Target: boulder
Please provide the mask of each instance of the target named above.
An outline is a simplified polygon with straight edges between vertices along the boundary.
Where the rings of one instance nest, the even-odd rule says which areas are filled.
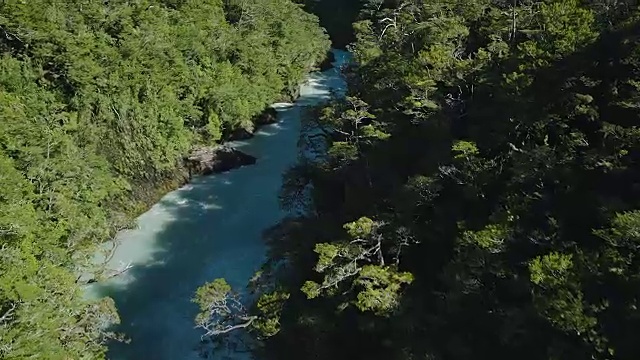
[[[321,71],[325,71],[330,69],[334,67],[332,63],[336,61],[335,56],[333,52],[329,51],[328,53],[327,51],[327,56],[325,58],[318,66],[320,70]]]
[[[278,121],[277,115],[277,111],[275,108],[271,107],[267,107],[263,112],[254,119],[254,122],[256,126],[262,126],[275,123]]]
[[[255,164],[256,158],[231,147],[223,145],[212,147],[203,147],[195,150],[184,160],[189,171],[190,176],[201,175],[208,175],[228,171],[242,166]]]
[[[271,107],[268,107],[261,113],[252,119],[256,129],[257,128],[266,125],[275,123],[278,121],[277,114],[277,110]],[[223,139],[227,141],[246,140],[252,138],[254,134],[255,129],[252,130],[241,127],[239,127],[230,131],[226,131],[223,135]]]
[[[249,139],[253,137],[253,133],[245,128],[240,127],[235,129],[229,133],[225,137],[228,141],[243,140]]]

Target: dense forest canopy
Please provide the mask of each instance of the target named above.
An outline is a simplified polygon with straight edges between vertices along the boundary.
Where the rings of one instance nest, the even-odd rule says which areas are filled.
[[[252,119],[271,103],[294,91],[305,74],[324,57],[330,42],[315,17],[290,0],[178,0],[92,1],[6,0],[0,4],[0,359],[95,359],[104,357],[103,341],[114,334],[105,333],[103,325],[117,321],[113,302],[107,299],[94,303],[86,302],[76,281],[79,268],[85,266],[96,246],[129,224],[132,216],[153,197],[148,195],[171,184],[177,163],[194,145],[218,143],[236,128],[252,128]]]
[[[321,26],[325,28],[331,39],[333,48],[344,48],[351,44],[355,39],[355,35],[353,29],[352,24],[356,19],[363,2],[359,0],[302,0],[307,10],[314,13],[319,17]]]
[[[216,339],[246,328],[257,337],[256,357],[275,360],[326,359],[443,359],[636,359],[640,353],[640,246],[640,9],[632,0],[240,0],[32,1],[4,0],[0,6],[0,359],[99,359],[105,356],[104,342],[115,337],[103,325],[119,321],[112,300],[84,301],[77,276],[99,244],[126,226],[153,193],[171,186],[179,160],[194,146],[221,142],[237,129],[252,129],[254,119],[268,104],[294,92],[304,74],[324,57],[330,41],[315,16],[303,11],[303,7],[320,15],[336,47],[352,41],[353,63],[345,72],[349,85],[348,96],[309,112],[301,143],[325,155],[303,159],[286,174],[281,200],[293,214],[265,233],[270,258],[250,284],[257,295],[253,306],[244,306],[222,278],[201,287],[193,298],[204,310],[195,321]]]
[[[266,285],[253,313],[270,327],[254,326],[252,330],[263,340],[259,355],[273,360],[300,359],[636,359],[640,353],[640,309],[640,11],[634,1],[582,0],[366,0],[355,23],[354,64],[347,72],[350,88],[348,97],[317,110],[309,120],[315,130],[301,143],[327,149],[325,157],[303,160],[289,171],[282,195],[284,206],[306,203],[306,212],[290,217],[266,233],[271,256],[260,275]],[[219,299],[231,291],[220,283],[211,297]]]

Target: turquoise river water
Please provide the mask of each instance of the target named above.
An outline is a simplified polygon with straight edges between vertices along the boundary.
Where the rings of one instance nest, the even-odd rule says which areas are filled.
[[[229,144],[258,158],[257,164],[211,176],[196,178],[189,184],[164,196],[158,203],[137,219],[137,228],[121,232],[118,236],[119,246],[108,266],[116,270],[123,264],[131,264],[132,268],[121,275],[99,284],[93,284],[89,289],[90,297],[109,296],[115,300],[122,322],[117,330],[127,335],[132,341],[127,344],[116,344],[110,347],[109,358],[115,360],[197,360],[201,332],[193,326],[197,308],[190,300],[198,287],[211,280],[222,277],[234,288],[242,290],[265,259],[265,246],[262,240],[262,231],[274,225],[286,214],[279,208],[278,199],[283,174],[297,159],[299,153],[298,144],[303,106],[326,101],[334,91],[343,92],[346,84],[336,68],[321,73],[312,73],[301,87],[301,97],[293,104],[273,104],[278,112],[279,122],[259,129],[254,138]],[[248,359],[250,354],[226,349],[214,355],[216,359]],[[349,54],[335,49],[336,65],[346,63]]]

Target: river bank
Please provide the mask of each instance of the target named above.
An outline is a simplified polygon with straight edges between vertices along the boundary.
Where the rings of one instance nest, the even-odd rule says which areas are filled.
[[[165,195],[189,183],[195,176],[216,174],[238,168],[242,166],[254,164],[257,159],[252,160],[253,156],[242,153],[239,149],[228,145],[234,142],[250,140],[260,128],[279,122],[277,109],[272,106],[267,106],[263,111],[254,117],[252,127],[248,129],[242,128],[237,128],[222,134],[222,140],[218,145],[208,146],[203,145],[194,148],[177,162],[173,169],[161,175],[131,183],[130,190],[126,203],[118,206],[120,212],[130,219],[135,219],[147,211]],[[307,74],[316,71],[326,71],[331,69],[336,58],[333,51],[328,51],[323,60],[315,64],[309,64]],[[300,97],[300,87],[304,85],[304,78],[297,87],[284,89],[275,104],[291,103]],[[188,160],[196,153],[210,153],[209,159],[210,163],[218,163],[213,166],[202,166],[203,171],[194,171],[193,163]],[[85,271],[79,271],[82,273],[76,282],[85,284],[96,281],[96,276]],[[102,243],[102,247],[108,253],[113,245],[113,240]],[[219,149],[223,159],[217,160],[215,154]],[[101,263],[101,261],[94,259],[93,263]],[[111,256],[107,254],[103,258]]]
[[[301,88],[300,97],[295,103],[279,103],[272,106],[277,110],[278,122],[260,128],[252,139],[233,141],[227,145],[257,158],[256,164],[211,176],[194,177],[190,183],[175,191],[169,193],[138,218],[136,228],[119,233],[116,239],[120,244],[109,260],[107,266],[114,269],[128,267],[127,271],[102,283],[90,284],[88,294],[92,297],[110,296],[115,300],[122,322],[118,330],[131,338],[131,344],[114,344],[111,348],[110,358],[117,360],[146,358],[162,360],[197,359],[200,334],[192,325],[197,310],[190,300],[197,287],[215,278],[224,277],[234,287],[242,289],[264,260],[265,248],[262,239],[262,232],[280,220],[286,214],[279,208],[278,199],[283,174],[297,159],[301,117],[305,113],[304,108],[330,98],[332,91],[344,89],[345,84],[335,68],[322,73],[311,74]],[[336,51],[337,62],[345,61],[347,53]],[[228,356],[235,359],[244,358],[239,354],[231,352]]]
[[[250,140],[261,128],[278,122],[277,109],[270,105],[253,118],[253,127],[249,129],[243,128],[237,128],[227,132],[223,132],[223,138],[219,145],[211,146],[202,146],[194,148],[177,163],[174,169],[161,178],[153,179],[149,181],[132,184],[132,196],[134,203],[127,212],[133,219],[147,211],[165,195],[187,184],[196,176],[213,174],[231,170],[246,165],[253,164],[253,161],[236,161],[245,155],[239,149],[232,147],[237,153],[235,157],[229,157],[230,163],[226,162],[220,166],[218,170],[207,172],[207,174],[190,171],[188,158],[199,151],[208,148],[210,152],[217,148],[228,149],[231,142]],[[324,59],[318,63],[309,65],[307,73],[311,74],[316,71],[324,72],[332,69],[336,60],[334,51],[328,51]],[[293,89],[283,89],[281,96],[277,99],[276,104],[292,103],[300,97],[300,89],[305,83],[304,79]]]
[[[252,129],[239,128],[224,134],[224,139],[219,145],[196,147],[178,161],[174,169],[161,178],[152,179],[132,185],[132,193],[133,205],[126,211],[132,219],[137,218],[149,210],[167,194],[189,184],[195,177],[213,175],[236,169],[245,166],[255,164],[258,159],[254,156],[242,152],[236,145],[253,138],[264,126],[276,124],[280,121],[277,108],[291,104],[300,97],[300,89],[308,79],[302,81],[296,90],[284,90],[278,102],[265,108],[262,112],[254,117]],[[92,260],[92,264],[99,264],[95,271],[81,271],[77,281],[81,284],[89,284],[106,280],[121,275],[131,269],[129,263],[120,263],[116,268],[105,266],[113,257],[115,252],[120,245],[116,233],[111,239],[101,244],[100,250]],[[310,67],[309,74],[312,74],[314,69],[322,72],[331,70],[336,59],[333,51],[329,51],[323,61]]]

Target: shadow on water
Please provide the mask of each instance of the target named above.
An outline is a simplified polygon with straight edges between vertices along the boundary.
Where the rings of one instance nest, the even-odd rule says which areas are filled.
[[[324,101],[332,90],[344,88],[344,84],[334,69],[321,74],[312,74],[307,84],[303,85],[300,99],[293,105],[277,104],[279,123],[261,128],[252,140],[230,144],[259,158],[256,164],[213,176],[197,178],[188,185],[167,195],[138,219],[138,228],[119,234],[120,245],[110,263],[113,268],[130,263],[134,266],[124,274],[88,289],[95,296],[109,296],[115,300],[122,322],[116,330],[125,334],[132,340],[129,344],[112,344],[108,358],[115,360],[171,360],[198,359],[198,348],[201,333],[192,324],[198,308],[190,301],[196,289],[207,281],[223,276],[235,289],[243,289],[252,275],[264,261],[265,247],[261,238],[263,231],[278,222],[284,215],[278,205],[278,194],[281,186],[282,174],[296,159],[302,106]],[[231,351],[226,354],[219,354],[220,358],[248,359],[250,354]]]

